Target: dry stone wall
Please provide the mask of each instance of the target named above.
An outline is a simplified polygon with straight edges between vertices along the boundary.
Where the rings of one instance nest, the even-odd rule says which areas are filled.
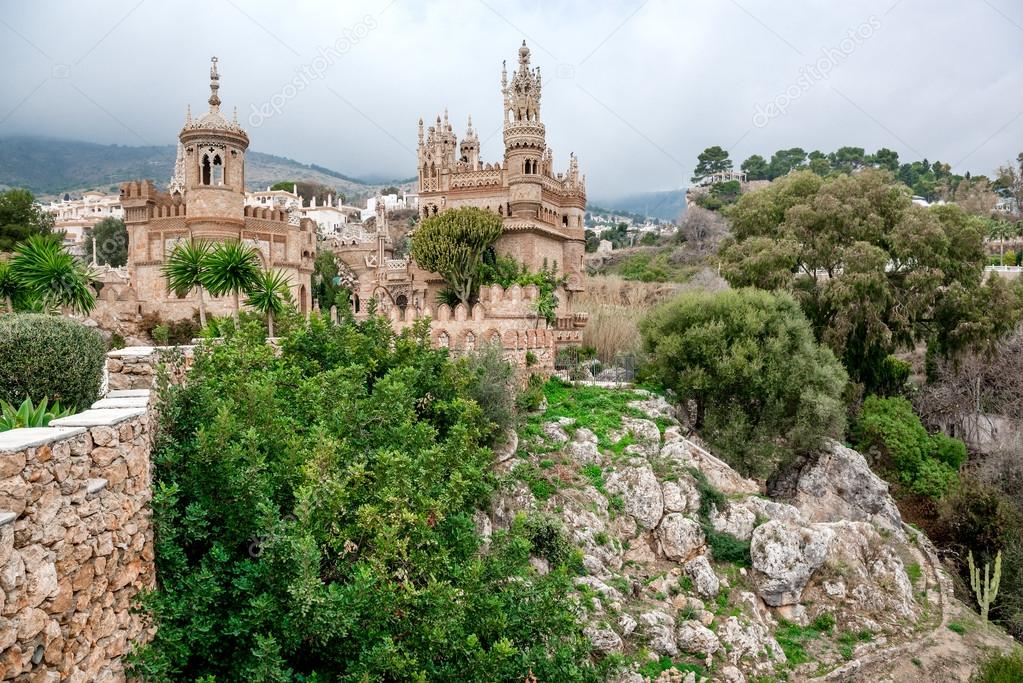
[[[132,647],[152,635],[148,625],[131,609],[139,591],[153,586],[155,581],[150,502],[152,496],[150,458],[152,428],[151,393],[157,354],[153,348],[119,350],[108,357],[110,391],[85,412],[53,421],[49,427],[0,431],[0,680],[24,682],[115,682],[125,680],[122,658]]]

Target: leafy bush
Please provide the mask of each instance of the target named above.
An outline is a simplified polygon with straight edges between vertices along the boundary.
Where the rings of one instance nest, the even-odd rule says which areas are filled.
[[[516,372],[514,366],[505,359],[503,350],[499,344],[487,343],[473,352],[462,355],[458,362],[466,381],[466,392],[482,409],[485,417],[492,426],[491,434],[495,438],[514,426],[516,415]]]
[[[995,654],[985,661],[971,679],[971,683],[1017,683],[1023,679],[1023,655],[1017,651],[1010,654]]]
[[[147,681],[215,680],[234,681],[521,681],[530,673],[544,681],[595,681],[600,673],[570,602],[571,574],[557,529],[531,521],[495,532],[484,554],[472,517],[493,491],[484,411],[465,393],[464,367],[449,361],[445,351],[431,348],[424,323],[397,336],[383,318],[334,325],[321,316],[292,331],[277,353],[265,344],[261,325],[252,320],[222,343],[199,349],[186,384],[160,389],[160,438],[154,450],[154,517],[158,587],[144,605],[158,626],[153,640],[133,655],[134,673]],[[540,577],[528,563],[533,552],[552,559],[551,572]]]
[[[962,441],[941,434],[929,435],[907,399],[900,397],[883,398],[871,395],[864,402],[854,432],[858,449],[862,451],[871,451],[881,456],[882,465],[892,470],[893,476],[915,493],[935,499],[940,498],[957,479],[957,470],[967,457],[966,448]]]
[[[646,374],[660,385],[674,391],[689,422],[725,461],[746,475],[767,476],[795,455],[818,448],[825,438],[843,434],[845,408],[841,399],[847,375],[832,353],[815,342],[809,324],[793,298],[750,289],[716,293],[687,293],[652,310],[639,326],[649,358]]]
[[[10,314],[0,316],[0,400],[19,404],[27,397],[37,402],[46,399],[59,402],[66,407],[86,408],[98,398],[105,359],[105,343],[100,333],[68,318],[37,314]]]

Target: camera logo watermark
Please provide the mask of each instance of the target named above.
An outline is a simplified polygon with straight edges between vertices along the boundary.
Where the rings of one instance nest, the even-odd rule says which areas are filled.
[[[251,127],[258,128],[266,120],[281,114],[285,106],[315,81],[323,78],[326,72],[332,67],[357,44],[365,39],[379,24],[373,15],[365,15],[361,21],[343,30],[341,36],[331,45],[318,47],[316,56],[308,63],[299,68],[295,76],[265,102],[259,105],[251,104],[252,109],[247,121]]]
[[[859,47],[876,34],[881,27],[881,21],[874,15],[855,28],[848,31],[846,37],[841,40],[836,47],[823,47],[819,59],[800,68],[798,78],[782,92],[765,104],[757,104],[752,120],[754,127],[763,128],[772,120],[787,113],[790,106],[818,83],[828,78],[833,70],[855,52]]]

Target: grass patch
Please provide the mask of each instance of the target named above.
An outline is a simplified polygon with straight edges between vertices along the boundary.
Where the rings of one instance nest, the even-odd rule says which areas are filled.
[[[948,623],[948,629],[962,636],[966,634],[968,629],[963,623],[955,621]]]
[[[669,657],[663,656],[658,659],[647,661],[637,672],[645,678],[656,679],[661,673],[670,669],[675,669],[684,673],[692,672],[696,674],[698,681],[701,677],[706,676],[706,670],[703,666],[682,662],[673,662]]]
[[[603,449],[610,449],[616,446],[607,439],[610,432],[621,429],[622,425],[621,419],[622,415],[643,418],[643,413],[628,406],[629,402],[642,399],[640,395],[630,391],[616,390],[586,386],[573,387],[557,378],[552,378],[544,387],[544,393],[548,402],[548,408],[543,418],[548,421],[560,417],[575,419],[575,427],[584,427],[594,432],[598,438],[598,446]],[[622,444],[622,449],[629,444]]]
[[[808,626],[804,627],[779,618],[780,627],[775,633],[775,638],[785,654],[790,666],[796,667],[811,660],[805,648],[809,642],[819,639],[822,635],[830,633],[834,629],[835,619],[831,614],[821,614]]]
[[[599,465],[594,464],[590,464],[583,467],[581,471],[582,475],[589,481],[591,485],[595,488],[602,494],[606,496],[607,492],[605,486],[605,481],[602,469]]]
[[[864,629],[856,632],[850,631],[842,633],[837,639],[840,646],[840,653],[845,660],[852,660],[855,646],[859,643],[870,642],[873,638],[873,634],[870,630]]]
[[[906,573],[912,584],[916,584],[922,577],[923,572],[921,566],[916,563],[906,566]]]
[[[744,541],[728,533],[717,531],[710,522],[710,514],[715,509],[721,510],[727,506],[727,497],[710,483],[704,473],[694,467],[687,469],[695,480],[700,499],[699,516],[707,543],[711,550],[713,558],[718,561],[747,567],[751,566],[750,547],[750,541]]]

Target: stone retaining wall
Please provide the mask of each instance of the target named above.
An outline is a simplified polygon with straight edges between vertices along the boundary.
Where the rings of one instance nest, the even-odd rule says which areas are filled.
[[[132,614],[132,604],[141,589],[152,587],[155,581],[150,502],[152,494],[150,464],[151,429],[150,390],[155,371],[153,355],[127,349],[107,360],[122,363],[110,376],[112,391],[83,413],[53,421],[49,427],[0,431],[0,681],[108,683],[125,680],[121,658],[133,645],[146,640],[151,633],[138,614]],[[118,389],[122,382],[146,386],[140,389]]]
[[[172,356],[177,356],[181,361],[169,364],[174,375],[172,379],[180,380],[191,364],[194,352],[194,346],[155,347],[151,346],[136,346],[110,351],[107,355],[106,365],[107,389],[114,390],[150,389],[155,387],[157,366]]]

